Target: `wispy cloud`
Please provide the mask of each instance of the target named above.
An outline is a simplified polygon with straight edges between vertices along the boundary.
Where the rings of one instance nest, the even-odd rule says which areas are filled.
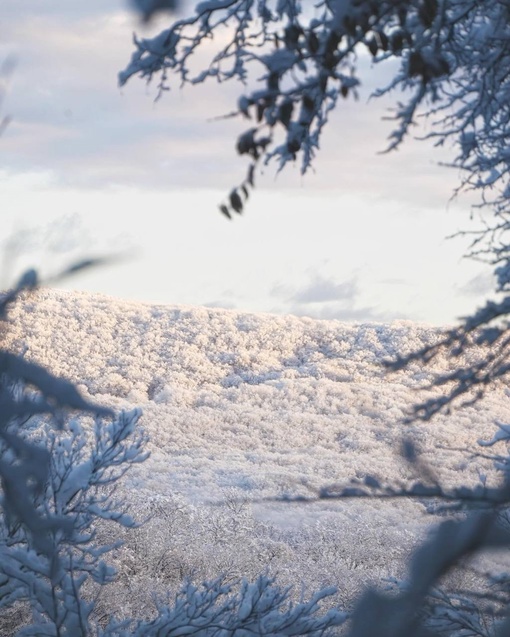
[[[339,281],[335,278],[327,277],[319,273],[315,273],[310,280],[298,289],[283,285],[274,286],[271,292],[272,296],[281,300],[285,305],[285,310],[294,315],[322,319],[336,319],[344,321],[387,321],[396,318],[407,318],[401,314],[395,315],[379,310],[375,306],[367,305],[361,301],[361,288],[357,276],[352,275],[344,281]]]
[[[313,280],[295,293],[291,299],[294,303],[301,304],[311,304],[342,301],[353,302],[359,293],[357,281],[354,277],[342,282],[337,282],[319,275],[316,275]]]
[[[347,307],[341,304],[336,303],[324,305],[318,307],[302,306],[297,305],[292,307],[291,314],[298,316],[327,320],[337,320],[347,322],[386,322],[398,319],[404,319],[409,318],[404,314],[381,311],[376,307],[371,306],[351,307]]]
[[[412,283],[408,280],[401,278],[394,277],[392,278],[387,278],[377,281],[381,284],[387,285],[404,286],[410,286],[411,284]]]
[[[13,88],[5,107],[14,119],[2,142],[3,163],[18,172],[52,170],[59,184],[83,188],[126,184],[162,188],[176,185],[202,187],[214,185],[229,189],[245,175],[235,152],[234,141],[241,122],[206,120],[230,111],[239,87],[228,86],[219,91],[202,86],[180,93],[176,89],[156,104],[156,88],[136,79],[121,90],[117,87],[117,75],[132,53],[132,32],[140,26],[121,2],[102,10],[94,3],[88,12],[74,10],[59,3],[36,16],[26,7],[7,14],[9,37],[6,47],[18,55],[19,64],[13,79]]]
[[[220,300],[222,299],[218,300],[211,301],[204,303],[204,307],[212,308],[227,309],[236,309],[236,305],[231,301],[225,300]]]

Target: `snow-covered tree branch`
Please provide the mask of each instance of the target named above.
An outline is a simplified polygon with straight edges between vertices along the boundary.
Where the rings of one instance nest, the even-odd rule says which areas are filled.
[[[359,74],[359,56],[369,55],[375,64],[395,59],[398,63],[392,82],[376,91],[376,97],[394,91],[398,96],[388,150],[397,148],[421,115],[432,121],[430,136],[438,145],[450,142],[459,150],[454,164],[463,170],[462,187],[478,189],[485,203],[491,203],[504,214],[508,182],[508,75],[509,55],[506,44],[509,37],[507,8],[504,3],[451,0],[399,0],[376,2],[365,0],[324,0],[313,7],[296,1],[212,0],[199,3],[190,17],[179,19],[153,39],[135,39],[135,51],[129,64],[118,76],[122,85],[135,75],[151,80],[158,78],[158,95],[169,89],[175,74],[181,84],[195,84],[212,79],[220,83],[234,79],[247,86],[233,114],[251,119],[253,123],[237,141],[238,153],[266,163],[275,157],[280,168],[300,156],[303,173],[311,166],[330,111],[338,106],[338,99],[356,96],[356,88],[363,79]],[[193,64],[193,54],[199,50],[210,57],[202,69]]]
[[[19,432],[17,422],[11,423],[8,429],[16,430],[18,437],[29,438],[32,447],[46,451],[50,460],[46,478],[31,503],[39,519],[57,521],[54,525],[45,529],[38,527],[38,543],[33,542],[33,535],[27,532],[27,525],[8,517],[3,517],[0,529],[0,562],[3,579],[0,589],[0,607],[7,608],[15,602],[26,601],[30,606],[33,624],[22,629],[18,635],[90,635],[89,615],[94,606],[83,596],[82,587],[90,578],[100,586],[112,580],[114,572],[103,560],[104,555],[113,549],[114,545],[101,546],[95,542],[95,525],[99,519],[112,520],[123,526],[134,526],[134,521],[125,512],[123,503],[114,500],[116,482],[133,463],[144,461],[146,455],[142,449],[144,441],[143,431],[134,429],[141,413],[135,411],[121,415],[110,422],[96,420],[94,431],[89,435],[77,418],[70,422],[66,432],[59,431],[50,423],[29,423]],[[1,449],[2,462],[8,467],[11,463],[11,450],[4,444]],[[36,550],[41,544],[46,550]]]

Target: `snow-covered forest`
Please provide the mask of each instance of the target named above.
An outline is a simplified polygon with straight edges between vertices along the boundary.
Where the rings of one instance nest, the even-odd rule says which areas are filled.
[[[294,600],[329,586],[337,590],[323,605],[348,610],[368,583],[383,587],[386,578],[405,578],[408,557],[436,522],[441,500],[435,498],[339,499],[321,497],[368,475],[388,484],[409,487],[419,476],[419,470],[402,457],[403,439],[412,440],[429,470],[446,489],[479,484],[482,474],[490,485],[498,480],[491,458],[477,457],[477,440],[491,440],[506,415],[508,391],[503,383],[495,385],[484,400],[427,424],[401,425],[414,402],[440,389],[418,391],[438,373],[444,373],[452,363],[446,355],[426,369],[418,363],[395,373],[385,371],[380,361],[437,342],[439,329],[407,322],[388,324],[354,324],[194,307],[156,306],[73,292],[44,289],[24,295],[11,311],[2,336],[7,348],[76,383],[83,396],[118,411],[144,410],[137,426],[145,432],[150,457],[135,466],[119,481],[116,497],[123,497],[137,522],[148,520],[139,528],[127,529],[102,522],[96,530],[104,546],[124,542],[107,557],[119,572],[116,581],[104,587],[93,610],[94,621],[112,615],[151,618],[155,613],[154,597],[176,589],[190,579],[197,584],[222,576],[230,583],[264,573],[291,587]],[[483,558],[459,573],[448,584],[477,590],[485,570],[501,569],[506,561]],[[16,622],[26,619],[26,607],[16,606],[4,616],[3,635],[11,635]]]
[[[165,495],[180,493],[202,502],[219,499],[223,489],[237,489],[254,499],[284,496],[314,496],[321,487],[372,474],[391,483],[412,478],[412,473],[399,458],[399,443],[408,431],[446,484],[458,484],[461,469],[463,482],[477,481],[481,461],[467,462],[465,450],[474,450],[478,439],[491,439],[496,430],[495,421],[505,422],[508,395],[503,384],[494,387],[485,400],[428,424],[401,425],[413,404],[421,397],[417,390],[451,365],[446,355],[427,368],[417,363],[402,371],[389,374],[382,366],[382,361],[435,341],[439,330],[409,322],[386,324],[353,324],[194,307],[151,306],[80,293],[68,293],[42,289],[12,308],[4,341],[11,350],[26,351],[26,358],[42,364],[55,374],[74,381],[84,396],[118,410],[143,409],[141,422],[150,435],[151,458],[130,473],[127,482],[144,478],[139,488]],[[441,394],[438,388],[427,393]]]

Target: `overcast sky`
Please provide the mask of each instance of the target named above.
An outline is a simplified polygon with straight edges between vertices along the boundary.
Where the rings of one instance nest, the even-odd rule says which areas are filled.
[[[363,60],[365,84],[359,102],[343,101],[328,127],[313,171],[302,178],[297,165],[276,176],[273,168],[265,169],[244,216],[228,223],[216,207],[245,175],[246,166],[235,154],[236,135],[246,123],[233,120],[210,122],[210,118],[233,111],[241,86],[213,85],[173,90],[155,103],[156,88],[136,79],[119,90],[116,75],[129,61],[134,30],[148,37],[166,24],[165,20],[143,28],[121,0],[76,2],[60,0],[4,0],[0,12],[0,56],[15,55],[18,62],[1,109],[14,118],[1,140],[0,197],[4,222],[1,229],[5,248],[3,286],[25,265],[34,264],[50,275],[69,260],[83,255],[109,253],[131,255],[127,260],[73,279],[66,286],[146,301],[208,305],[347,320],[382,321],[401,318],[437,323],[451,322],[482,303],[491,290],[490,270],[462,258],[468,241],[444,239],[460,229],[472,229],[467,198],[447,204],[459,175],[436,164],[449,156],[425,143],[411,142],[395,154],[381,155],[392,124],[382,120],[390,101],[367,100],[370,91],[387,80],[379,68],[371,75],[369,62]]]

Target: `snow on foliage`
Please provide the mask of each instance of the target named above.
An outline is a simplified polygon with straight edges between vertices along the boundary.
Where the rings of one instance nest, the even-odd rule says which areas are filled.
[[[289,603],[288,596],[289,591],[274,586],[274,581],[262,576],[252,583],[243,581],[238,592],[232,594],[232,589],[220,580],[197,587],[189,583],[177,594],[171,606],[161,606],[157,619],[147,622],[140,622],[130,636],[141,637],[148,635],[169,635],[210,634],[237,635],[244,637],[251,635],[284,636],[310,635],[314,637],[320,637],[326,631],[345,622],[347,614],[332,609],[320,618],[315,616],[320,607],[318,603],[333,592],[327,589],[316,594],[307,602],[295,604]]]

